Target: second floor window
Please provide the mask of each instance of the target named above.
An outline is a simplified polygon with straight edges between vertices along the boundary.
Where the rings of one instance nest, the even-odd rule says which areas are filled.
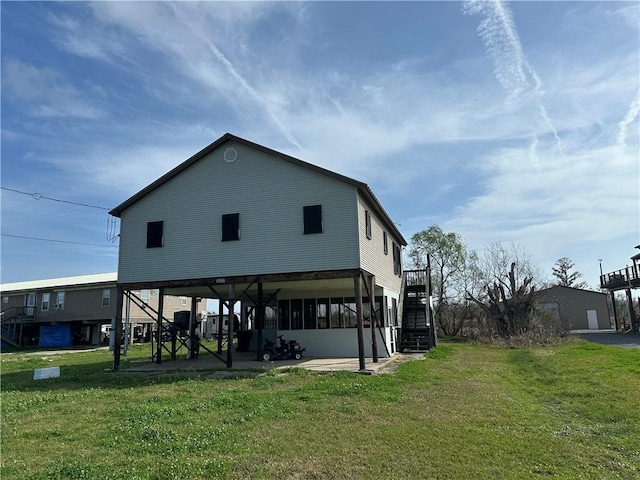
[[[383,234],[383,246],[384,254],[387,255],[388,255],[388,236],[386,231],[384,231]]]
[[[240,239],[239,213],[229,214],[222,215],[222,241],[234,241]]]
[[[373,238],[372,237],[372,228],[371,217],[369,211],[365,211],[365,221],[366,237],[369,239]]]
[[[187,305],[187,297],[183,296],[181,298],[180,296],[181,305]]]
[[[141,290],[141,299],[144,303],[148,303],[151,295],[149,294],[151,294],[150,290],[143,290],[145,289]]]
[[[65,291],[61,291],[56,293],[56,303],[54,306],[55,309],[60,310],[64,310],[65,302]]]
[[[310,206],[303,206],[303,218],[304,234],[308,234],[323,233],[322,209],[322,205],[314,205]]]
[[[41,310],[43,311],[47,311],[49,310],[50,300],[50,293],[43,293],[42,295],[42,299]]]
[[[103,289],[102,294],[102,306],[104,307],[108,307],[110,304],[110,289]]]
[[[147,239],[146,248],[156,248],[163,247],[163,221],[156,221],[152,222],[147,222]]]

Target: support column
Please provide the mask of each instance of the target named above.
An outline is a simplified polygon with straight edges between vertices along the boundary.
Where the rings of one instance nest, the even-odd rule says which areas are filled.
[[[188,359],[194,359],[198,357],[199,338],[196,334],[197,320],[197,298],[192,296],[191,301],[191,305],[189,327],[188,350]]]
[[[224,303],[222,299],[218,299],[219,307],[218,331],[218,338],[217,351],[218,355],[222,355],[222,343],[224,315],[223,316],[224,307]]]
[[[371,275],[369,278],[369,289],[370,311],[370,322],[372,342],[372,351],[373,363],[378,363],[377,335],[377,317],[375,314],[375,276]]]
[[[113,362],[113,370],[116,371],[120,369],[120,350],[121,340],[122,320],[123,298],[124,290],[119,284],[116,289],[115,321],[115,329],[111,331],[111,335],[114,335],[114,348],[113,353],[114,357]]]
[[[265,308],[263,292],[263,286],[262,282],[258,282],[258,294],[256,310],[256,320],[257,326],[256,351],[257,353],[256,358],[257,362],[262,360],[263,348],[263,333],[265,312]]]
[[[229,310],[228,334],[227,357],[227,368],[232,368],[233,364],[233,346],[234,320],[234,311],[235,297],[234,284],[230,282],[229,289],[229,302],[228,306]]]
[[[610,291],[610,297],[611,301],[614,320],[614,324],[615,330],[616,332],[620,330],[619,322],[616,308],[615,293],[614,291]]]
[[[128,352],[128,347],[130,343],[131,338],[130,327],[130,308],[131,300],[129,296],[127,296],[125,307],[125,334],[124,351],[124,355],[127,356]]]
[[[156,337],[157,347],[157,354],[156,363],[161,365],[162,361],[162,324],[163,318],[164,296],[164,288],[160,287],[158,294],[158,304],[157,327]]]
[[[627,287],[626,292],[628,303],[629,314],[631,333],[635,333],[637,329],[637,322],[632,298],[631,289]]]
[[[354,277],[354,284],[357,318],[357,334],[358,342],[359,364],[359,369],[364,371],[366,367],[365,362],[364,333],[363,320],[363,303],[362,294],[361,275],[359,272],[358,275]]]
[[[437,328],[435,322],[432,302],[433,296],[433,291],[431,277],[431,271],[430,254],[427,254],[427,296],[428,294],[427,303],[427,309],[430,326],[429,337],[430,335],[430,348],[437,347]]]

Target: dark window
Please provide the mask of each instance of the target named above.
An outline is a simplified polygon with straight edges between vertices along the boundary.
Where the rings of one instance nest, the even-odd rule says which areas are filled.
[[[317,312],[316,299],[304,299],[304,329],[316,329],[316,318]]]
[[[369,211],[365,211],[365,217],[366,237],[371,240],[372,234],[371,217]]]
[[[278,300],[278,318],[279,316],[278,329],[281,330],[290,330],[289,311],[289,300]]]
[[[332,298],[330,305],[330,318],[331,328],[340,328],[344,327],[343,318],[344,307],[342,298]]]
[[[156,221],[152,222],[147,222],[147,248],[154,248],[163,247],[163,221]]]
[[[385,230],[383,233],[383,246],[384,254],[387,255],[388,255],[388,238],[387,233]]]
[[[315,205],[311,206],[303,206],[304,228],[304,234],[308,234],[323,233],[322,210],[322,205]]]
[[[277,329],[277,319],[278,319],[276,306],[266,305],[265,308],[265,312],[264,327],[262,328],[269,329]]]
[[[344,298],[344,325],[348,328],[352,328],[357,326],[357,307],[356,303],[355,298]]]
[[[302,303],[303,303],[301,299],[297,299],[295,300],[291,300],[291,329],[294,330],[303,328],[302,317],[303,319],[302,310]]]
[[[317,321],[319,329],[324,329],[329,328],[329,301],[328,297],[323,299],[317,299]]]
[[[222,241],[229,241],[240,240],[239,214],[235,213],[236,214],[228,214],[222,215]]]
[[[398,326],[398,315],[397,302],[396,298],[392,298],[392,310],[391,314],[390,325]]]
[[[392,244],[393,256],[393,268],[394,274],[400,276],[402,275],[401,256],[401,252],[400,247],[393,242]]]

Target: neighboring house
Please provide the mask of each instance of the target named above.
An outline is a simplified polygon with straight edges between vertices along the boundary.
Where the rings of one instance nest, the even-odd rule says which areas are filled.
[[[49,346],[100,345],[104,342],[103,334],[116,316],[116,299],[117,273],[109,273],[0,284],[2,308],[2,341],[17,346]],[[128,317],[132,330],[132,341],[138,331],[138,340],[150,339],[154,320],[135,304],[130,304]],[[171,315],[174,311],[188,310],[189,299],[165,297],[165,310]],[[157,290],[131,292],[154,308],[158,307],[158,294]],[[123,304],[123,317],[127,318],[126,304]]]
[[[263,327],[271,326],[272,332],[296,339],[311,356],[353,356],[372,355],[369,293],[371,281],[375,284],[373,295],[378,327],[375,338],[380,356],[390,355],[397,351],[398,306],[402,282],[402,249],[407,242],[366,184],[226,133],[220,138],[109,212],[121,220],[118,278],[120,289],[125,293],[131,289],[158,288],[166,294],[215,299],[233,309],[240,301],[241,311],[254,310],[253,321],[243,314],[241,329],[254,330],[254,343],[261,347]],[[362,315],[367,340],[359,336],[358,313]]]
[[[535,304],[539,309],[550,313],[561,325],[565,325],[572,330],[590,329],[594,330],[611,328],[610,318],[606,294],[599,292],[557,285],[537,292],[535,298]]]
[[[631,256],[632,265],[603,275],[601,267],[600,284],[601,288],[609,292],[613,309],[614,322],[616,331],[624,327],[619,324],[617,315],[615,293],[624,289],[627,299],[631,333],[640,331],[640,325],[636,316],[632,290],[640,288],[640,253]],[[640,244],[634,248],[640,249]]]

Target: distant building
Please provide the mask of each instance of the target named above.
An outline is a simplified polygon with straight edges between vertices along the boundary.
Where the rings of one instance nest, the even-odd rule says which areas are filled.
[[[599,292],[557,285],[537,292],[535,296],[535,303],[538,309],[547,312],[563,325],[567,326],[572,330],[590,329],[594,330],[611,328],[611,324],[606,294]]]
[[[104,336],[116,315],[116,296],[117,272],[109,273],[0,284],[2,308],[2,341],[7,344],[18,346],[53,346],[102,345],[105,340]],[[149,341],[155,320],[134,302],[124,302],[122,316],[126,319],[128,315],[131,332],[130,340]],[[177,311],[189,309],[190,300],[185,297],[167,297],[164,302],[166,314],[171,315]],[[158,309],[158,291],[149,289],[132,292],[139,299],[153,309]]]

